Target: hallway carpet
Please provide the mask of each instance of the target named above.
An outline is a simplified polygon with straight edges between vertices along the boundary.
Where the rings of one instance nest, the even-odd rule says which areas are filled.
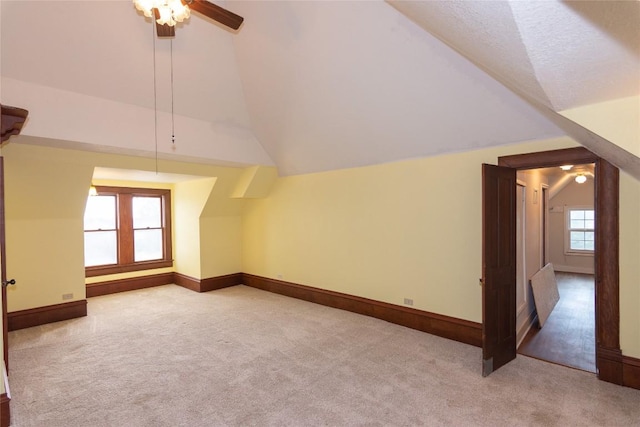
[[[601,382],[594,375],[521,356],[485,379],[481,375],[481,349],[370,318],[242,286],[200,294],[172,285],[89,299],[89,316],[9,333],[13,426],[93,426],[357,426],[429,426],[450,425],[461,426],[592,425],[615,426],[640,424],[640,391]]]

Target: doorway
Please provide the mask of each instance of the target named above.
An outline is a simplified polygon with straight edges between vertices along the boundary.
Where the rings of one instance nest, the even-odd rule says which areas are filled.
[[[518,335],[519,344],[516,353],[589,372],[595,373],[595,306],[594,245],[594,164],[588,164],[534,169],[524,172],[519,171],[517,175],[541,185],[542,200],[537,205],[536,190],[532,201],[527,204],[534,215],[540,215],[540,221],[529,225],[530,228],[541,227],[529,233],[541,235],[540,240],[529,241],[524,245],[528,260],[540,255],[541,262],[535,261],[536,266],[526,270],[528,278],[547,262],[552,263],[560,299],[541,329],[539,321],[534,321],[535,305],[528,307],[530,315],[523,326],[527,333]],[[544,183],[549,187],[545,192]],[[517,322],[522,322],[520,314]],[[527,282],[527,290],[531,289]],[[544,259],[548,253],[548,260]]]
[[[619,197],[619,169],[582,147],[567,149],[502,157],[498,159],[502,170],[511,170],[515,178],[515,171],[545,167],[554,167],[566,164],[577,164],[594,163],[596,172],[595,185],[595,201],[594,205],[596,226],[595,237],[595,277],[596,369],[599,379],[617,384],[622,384],[622,356],[619,343]],[[514,297],[491,295],[497,292],[506,292],[515,296],[515,280],[511,280],[512,286],[496,288],[491,283],[484,283],[482,287],[488,289],[489,293],[483,291],[483,313],[514,313],[497,318],[502,324],[483,325],[483,371],[492,354],[507,354],[515,358],[515,340],[505,340],[496,335],[502,330],[515,330],[515,309],[507,303],[514,301]],[[483,251],[483,258],[490,256],[513,256],[506,253],[490,254],[491,246],[485,245]],[[491,236],[498,228],[486,223],[483,236]],[[515,238],[515,219],[510,226]],[[483,197],[483,205],[488,205],[492,202]],[[511,197],[513,205],[515,213],[515,197]],[[494,369],[486,369],[487,375]]]

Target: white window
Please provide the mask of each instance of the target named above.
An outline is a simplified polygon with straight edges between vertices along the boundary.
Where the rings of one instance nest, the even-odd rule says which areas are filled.
[[[566,210],[566,227],[565,250],[566,254],[592,254],[595,248],[595,216],[593,207],[568,207]]]

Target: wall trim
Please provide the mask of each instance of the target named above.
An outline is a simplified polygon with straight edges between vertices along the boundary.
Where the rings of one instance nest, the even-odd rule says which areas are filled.
[[[0,395],[0,410],[1,414],[0,421],[0,427],[8,427],[10,424],[10,399],[7,394],[8,393],[4,393]]]
[[[242,284],[243,277],[243,273],[236,273],[204,279],[198,279],[176,272],[173,275],[173,281],[176,285],[181,286],[196,292],[206,292]]]
[[[87,298],[134,290],[170,284],[174,283],[174,273],[170,272],[168,273],[164,273],[152,275],[129,278],[106,281],[86,284],[86,296]]]
[[[620,348],[615,348],[605,347],[597,342],[596,344],[596,357],[598,374],[600,378],[604,374],[608,378],[615,379],[607,382],[612,382],[619,385],[623,385],[623,358]]]
[[[243,273],[241,281],[244,285],[295,298],[372,317],[453,340],[479,347],[482,345],[482,325],[479,323],[392,304],[351,295],[264,277]]]
[[[7,313],[8,330],[12,331],[70,319],[87,316],[87,302],[85,298],[82,300],[23,310]]]
[[[640,389],[640,359],[627,356],[622,356],[622,369],[623,385],[636,389]]]

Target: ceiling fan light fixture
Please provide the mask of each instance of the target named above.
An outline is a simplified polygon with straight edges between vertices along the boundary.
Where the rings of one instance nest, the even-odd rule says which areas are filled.
[[[168,5],[164,5],[157,7],[160,16],[161,17],[155,21],[159,24],[162,25],[174,26],[177,22],[173,19],[172,10]]]
[[[190,17],[190,11],[189,7],[180,0],[169,0],[169,6],[173,12],[173,17],[176,22],[182,22]]]
[[[190,11],[188,6],[180,0],[133,0],[135,7],[143,13],[145,17],[154,17],[154,9],[158,9],[159,18],[155,20],[159,24],[163,25],[174,26],[177,22],[181,22],[190,17]]]
[[[144,16],[149,18],[153,16],[153,10],[155,6],[156,8],[156,0],[133,0],[133,2],[137,10],[143,12]]]

